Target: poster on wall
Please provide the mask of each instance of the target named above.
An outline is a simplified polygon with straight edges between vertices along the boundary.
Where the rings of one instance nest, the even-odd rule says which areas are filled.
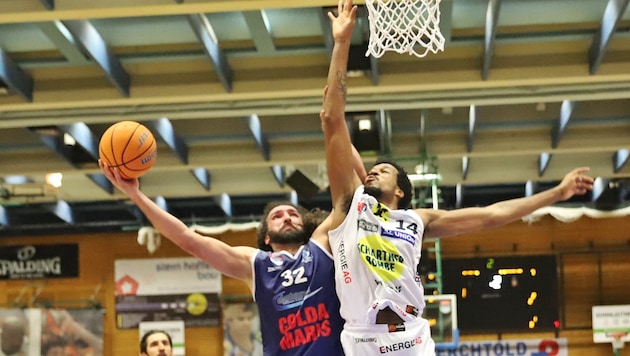
[[[185,356],[185,329],[184,322],[180,320],[181,321],[167,321],[145,322],[140,322],[138,327],[139,331],[139,339],[141,340],[145,333],[154,330],[158,330],[165,331],[171,337],[173,356]]]
[[[142,259],[115,260],[116,315],[117,327],[122,329],[137,328],[140,322],[157,321],[182,320],[186,327],[208,327],[220,325],[220,305],[219,296],[222,286],[220,273],[199,259],[191,257],[180,258]]]
[[[263,352],[260,321],[257,304],[251,301],[236,300],[223,302],[222,306],[224,337],[223,344],[224,356],[262,356]]]
[[[2,332],[0,336],[2,340],[0,354],[9,355],[80,355],[103,356],[103,309],[64,309],[28,308],[26,309],[0,309],[0,325],[2,325]]]
[[[82,355],[103,356],[103,323],[104,309],[58,309],[41,309],[41,355]]]

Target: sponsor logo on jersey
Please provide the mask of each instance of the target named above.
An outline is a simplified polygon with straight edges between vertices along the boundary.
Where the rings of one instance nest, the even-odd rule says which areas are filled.
[[[374,233],[378,232],[379,227],[378,225],[367,221],[363,219],[359,219],[358,222],[358,228],[366,231]]]
[[[414,236],[410,234],[408,234],[402,231],[394,229],[389,229],[383,228],[381,232],[381,236],[386,237],[398,239],[411,243],[413,245],[415,245],[416,240]]]
[[[286,295],[282,292],[275,296],[274,301],[275,306],[276,304],[276,309],[281,311],[291,309],[299,306],[303,304],[304,298],[307,292],[308,291],[297,291],[299,292],[294,292],[286,294]]]
[[[343,240],[341,240],[341,241],[338,248],[338,261],[336,261],[336,262],[340,269],[342,274],[343,278],[345,284],[349,284],[352,282],[352,278],[350,273],[348,269],[349,269],[345,248],[345,244]]]
[[[372,212],[376,217],[385,222],[389,221],[389,217],[390,213],[389,209],[384,205],[379,202],[378,202],[372,206],[371,209]]]
[[[312,262],[313,258],[310,250],[306,249],[303,249],[302,254],[303,263],[308,263]]]
[[[283,336],[280,342],[280,347],[283,351],[293,349],[312,342],[321,337],[327,337],[331,335],[330,314],[324,302],[317,305],[304,307],[295,312],[283,317],[279,318],[278,323],[278,327]]]
[[[413,339],[388,345],[380,346],[378,351],[382,354],[404,350],[412,348],[419,345],[423,343],[422,337],[417,337]]]
[[[375,337],[356,337],[354,338],[355,344],[366,343],[377,343],[378,341],[379,340]]]
[[[381,278],[385,282],[390,282],[398,280],[405,269],[405,259],[399,252],[396,246],[390,241],[384,239],[377,235],[371,235],[362,239],[357,243],[357,247],[363,262],[370,270]]]

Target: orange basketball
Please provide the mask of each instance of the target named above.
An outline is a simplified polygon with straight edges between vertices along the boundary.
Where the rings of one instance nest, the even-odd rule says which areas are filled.
[[[132,121],[122,121],[114,124],[107,129],[101,137],[99,145],[99,157],[112,168],[117,167],[123,179],[128,179],[138,178],[148,172],[155,162],[157,157],[157,144],[155,138],[149,129],[139,123]]]

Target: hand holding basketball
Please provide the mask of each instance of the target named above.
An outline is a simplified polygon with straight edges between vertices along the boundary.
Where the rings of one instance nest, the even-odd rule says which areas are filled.
[[[132,121],[121,121],[110,126],[102,135],[99,145],[99,157],[111,168],[118,168],[121,178],[126,179],[134,179],[146,174],[156,161],[157,155],[157,144],[155,138],[149,129],[139,123]]]

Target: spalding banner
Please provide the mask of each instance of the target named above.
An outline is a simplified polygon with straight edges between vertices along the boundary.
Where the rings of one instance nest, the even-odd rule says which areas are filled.
[[[520,340],[516,339],[506,340],[480,341],[474,341],[460,342],[457,348],[452,350],[436,350],[436,356],[568,356],[567,343],[567,338],[558,338],[556,339],[526,339]]]
[[[57,244],[55,245],[28,245],[4,247],[0,250],[0,280],[59,278],[77,277],[79,272],[78,255],[79,248],[77,244]]]

